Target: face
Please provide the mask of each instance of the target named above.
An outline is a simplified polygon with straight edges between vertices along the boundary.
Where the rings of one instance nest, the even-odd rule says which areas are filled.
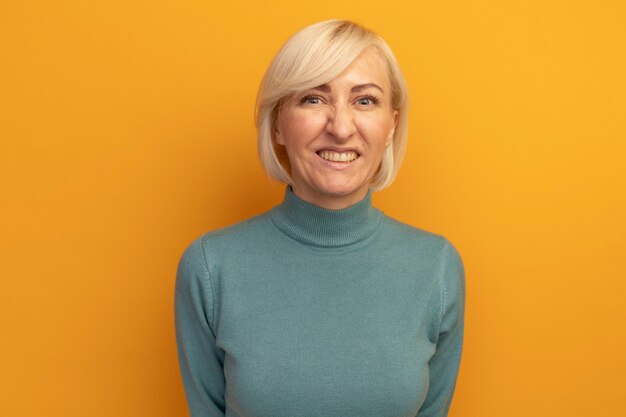
[[[366,195],[371,181],[381,162],[385,149],[391,142],[399,113],[391,107],[390,84],[384,62],[373,48],[368,48],[339,76],[328,83],[294,95],[281,108],[277,121],[275,135],[277,144],[284,146],[290,163],[293,192],[300,198],[318,206],[334,210],[348,207],[362,200]]]

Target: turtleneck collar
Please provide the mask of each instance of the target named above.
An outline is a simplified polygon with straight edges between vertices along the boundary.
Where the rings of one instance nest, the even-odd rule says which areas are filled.
[[[290,186],[287,186],[283,203],[270,211],[270,216],[275,225],[283,232],[292,238],[305,244],[320,247],[338,247],[353,244],[363,240],[372,235],[382,220],[383,213],[371,205],[371,190],[363,200],[347,208],[339,210],[329,210],[304,201],[294,194]]]

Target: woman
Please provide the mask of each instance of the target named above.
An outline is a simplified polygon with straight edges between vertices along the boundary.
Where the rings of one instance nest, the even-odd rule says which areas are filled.
[[[378,35],[352,22],[333,20],[315,24],[298,32],[283,46],[267,70],[257,97],[257,119],[260,160],[269,174],[287,185],[283,203],[270,211],[233,226],[204,234],[188,246],[179,263],[175,297],[176,331],[181,371],[191,416],[289,417],[306,416],[362,417],[409,416],[446,416],[454,389],[460,359],[463,335],[464,269],[456,249],[443,237],[397,222],[371,206],[371,192],[388,186],[396,175],[406,145],[407,88],[392,51]]]

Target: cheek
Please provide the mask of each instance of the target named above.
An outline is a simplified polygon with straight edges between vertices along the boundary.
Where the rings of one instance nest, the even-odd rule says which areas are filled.
[[[370,146],[378,148],[386,146],[387,139],[392,131],[393,121],[390,117],[376,117],[374,118],[366,118],[360,122],[361,130],[361,136],[368,142]]]
[[[319,136],[325,129],[324,119],[321,115],[315,114],[303,114],[296,112],[289,112],[278,118],[278,123],[280,135],[277,137],[277,141],[280,139],[279,143],[289,148],[306,142]]]

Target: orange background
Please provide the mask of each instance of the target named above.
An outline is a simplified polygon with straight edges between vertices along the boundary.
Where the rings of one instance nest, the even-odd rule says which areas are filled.
[[[366,1],[266,2],[168,1],[56,1],[3,2],[0,8],[0,302],[1,348],[0,416],[186,416],[187,412],[176,356],[173,321],[173,293],[176,264],[184,248],[199,234],[265,211],[281,201],[284,188],[268,180],[257,162],[253,110],[256,89],[268,61],[292,32],[313,22],[339,16],[356,20],[380,32],[396,52],[408,80],[412,97],[409,150],[397,183],[375,196],[375,204],[393,217],[448,237],[464,256],[468,284],[465,351],[450,417],[617,416],[626,411],[626,260],[626,58],[626,9],[622,1]]]

